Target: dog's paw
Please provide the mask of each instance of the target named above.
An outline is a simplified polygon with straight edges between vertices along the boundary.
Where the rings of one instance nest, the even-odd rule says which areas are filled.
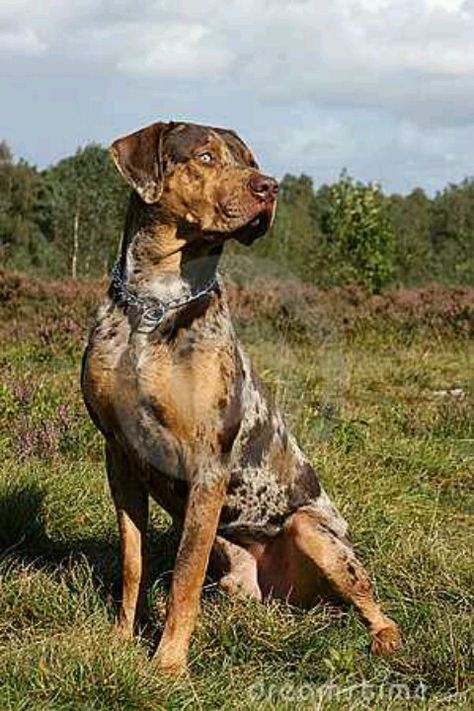
[[[179,658],[161,653],[158,649],[152,659],[152,663],[159,671],[167,676],[178,677],[185,673],[187,669],[186,659]]]
[[[231,573],[225,576],[219,581],[219,585],[222,590],[231,596],[249,598],[254,599],[260,602],[262,601],[262,594],[258,585],[252,581],[235,575]]]
[[[126,641],[130,641],[133,637],[133,624],[131,624],[124,618],[119,615],[115,621],[113,627],[116,634]]]
[[[382,656],[388,656],[392,654],[396,651],[401,648],[403,642],[399,628],[394,622],[392,624],[379,630],[373,634],[371,645],[371,649],[372,653]]]

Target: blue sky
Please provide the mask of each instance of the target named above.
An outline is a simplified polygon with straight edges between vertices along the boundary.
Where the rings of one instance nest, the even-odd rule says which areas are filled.
[[[76,150],[77,146],[94,140],[107,144],[119,135],[161,118],[183,119],[235,128],[248,142],[267,171],[276,174],[307,172],[317,184],[335,179],[344,167],[358,179],[380,181],[386,190],[406,192],[418,184],[431,192],[474,172],[474,0],[292,0],[210,0],[171,2],[167,0],[40,0],[0,0],[0,132],[17,154],[42,167]]]

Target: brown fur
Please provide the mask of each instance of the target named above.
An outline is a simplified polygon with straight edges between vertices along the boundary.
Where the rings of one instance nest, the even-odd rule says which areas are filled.
[[[172,673],[183,669],[199,605],[200,592],[209,560],[224,590],[261,599],[273,594],[308,607],[323,593],[353,602],[373,631],[375,652],[387,653],[401,642],[396,625],[382,614],[373,597],[370,583],[351,547],[346,524],[322,489],[315,472],[284,425],[272,401],[254,372],[234,333],[221,284],[193,302],[168,312],[160,325],[144,331],[142,307],[118,301],[113,289],[100,311],[85,354],[82,381],[84,397],[92,418],[105,437],[110,488],[117,510],[122,552],[123,593],[117,626],[122,633],[130,637],[144,591],[144,556],[149,494],[172,515],[181,533],[164,630],[155,658],[161,668]],[[187,291],[198,291],[214,277],[224,242],[231,237],[249,245],[270,227],[275,208],[277,183],[261,174],[250,151],[234,132],[193,125],[157,123],[116,141],[111,148],[116,165],[133,188],[119,262],[128,290],[146,302],[168,304]]]

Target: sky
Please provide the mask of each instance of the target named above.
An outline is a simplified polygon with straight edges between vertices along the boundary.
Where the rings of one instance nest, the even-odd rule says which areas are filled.
[[[317,185],[337,179],[343,168],[360,180],[380,182],[385,190],[405,193],[419,185],[430,193],[474,174],[474,0],[121,0],[0,0],[0,133],[15,153],[42,168],[92,140],[107,145],[115,138],[157,120],[183,120],[234,128],[251,146],[265,171],[274,175],[307,173]]]

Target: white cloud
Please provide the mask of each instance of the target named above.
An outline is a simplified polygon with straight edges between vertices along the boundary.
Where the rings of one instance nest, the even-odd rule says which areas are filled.
[[[90,31],[84,30],[75,37],[76,51],[96,60],[111,63],[120,71],[151,76],[158,78],[168,78],[186,79],[210,75],[224,71],[232,60],[232,53],[224,47],[219,47],[209,41],[209,32],[206,27],[198,23],[165,22],[146,26],[138,22],[119,22],[112,26],[106,26]]]
[[[468,0],[336,0],[330,3],[307,0],[229,0],[224,3],[211,0],[176,3],[169,0],[142,0],[134,4],[120,0],[77,0],[68,3],[58,0],[45,0],[33,5],[23,0],[4,0],[0,12],[0,27],[4,26],[3,45],[13,52],[24,53],[49,49],[57,56],[85,58],[124,73],[171,79],[195,79],[201,76],[223,81],[239,80],[247,89],[264,100],[285,102],[309,100],[317,104],[331,104],[358,107],[382,106],[412,120],[427,124],[453,124],[474,121],[474,4]]]
[[[17,53],[28,55],[37,54],[45,51],[47,47],[38,37],[34,31],[30,28],[19,28],[12,31],[2,31],[0,28],[0,51],[6,52]]]
[[[440,177],[448,164],[469,170],[469,155],[474,159],[468,134],[474,121],[474,0],[259,0],[135,0],[40,0],[2,0],[0,7],[0,49],[14,56],[37,55],[41,61],[54,63],[55,74],[83,66],[125,83],[139,80],[158,95],[165,83],[185,95],[191,86],[194,97],[215,98],[214,107],[230,96],[245,126],[247,105],[258,106],[259,115],[292,114],[292,120],[260,131],[254,118],[254,133],[280,164],[294,170],[296,166],[318,173],[322,166],[365,165],[367,170],[383,162],[399,174],[416,174],[416,169]],[[197,105],[186,106],[185,113],[194,114]]]

